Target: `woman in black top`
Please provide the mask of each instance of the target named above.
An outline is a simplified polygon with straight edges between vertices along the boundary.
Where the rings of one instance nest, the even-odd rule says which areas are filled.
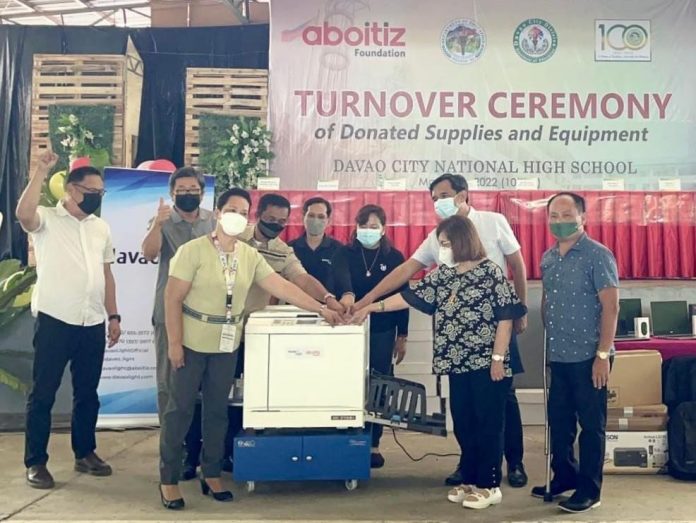
[[[394,269],[404,262],[404,255],[392,246],[385,234],[385,229],[387,221],[385,211],[377,205],[366,205],[359,210],[356,217],[356,230],[352,243],[343,248],[338,254],[340,261],[336,269],[349,271],[351,289],[340,289],[340,294],[353,293],[358,301],[375,287]],[[386,375],[392,375],[392,357],[396,354],[396,364],[400,363],[405,354],[409,319],[409,313],[407,309],[375,317],[370,326],[370,369]],[[376,469],[384,466],[384,458],[379,452],[379,443],[382,433],[382,425],[372,425],[372,443],[371,466]]]
[[[462,460],[461,467],[464,484],[448,492],[449,501],[462,503],[464,507],[480,509],[502,502],[500,487],[504,414],[506,397],[512,378],[507,350],[511,338],[513,320],[527,313],[499,266],[487,259],[476,229],[468,218],[454,216],[442,222],[437,230],[440,247],[439,257],[441,265],[412,288],[363,309],[356,314],[355,321],[362,321],[368,313],[401,310],[411,306],[435,317],[435,329],[433,368],[435,373],[449,375],[450,391],[450,408],[457,440],[461,448]]]

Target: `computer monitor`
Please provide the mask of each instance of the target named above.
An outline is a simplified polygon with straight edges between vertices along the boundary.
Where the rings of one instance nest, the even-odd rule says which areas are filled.
[[[642,316],[642,302],[640,298],[630,298],[628,299],[620,299],[619,304],[620,308],[618,317],[616,335],[620,336],[624,336],[634,332],[634,319]]]
[[[654,335],[687,334],[691,334],[691,328],[687,305],[687,301],[659,301],[651,303],[652,326]]]

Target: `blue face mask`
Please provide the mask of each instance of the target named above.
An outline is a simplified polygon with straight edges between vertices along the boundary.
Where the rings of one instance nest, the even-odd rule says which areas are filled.
[[[450,197],[451,198],[444,198],[438,199],[435,203],[435,211],[440,218],[446,219],[456,214],[459,210],[457,206],[454,201],[454,198]]]
[[[371,248],[375,246],[380,240],[382,236],[382,229],[370,229],[358,228],[356,237],[359,242],[366,248]]]

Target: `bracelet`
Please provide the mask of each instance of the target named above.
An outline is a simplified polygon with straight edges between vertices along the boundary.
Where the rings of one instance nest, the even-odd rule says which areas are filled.
[[[117,320],[120,324],[121,322],[121,316],[118,314],[113,314],[108,317],[108,321]]]
[[[325,302],[330,298],[336,299],[336,297],[335,295],[331,293],[327,293],[323,298],[324,303]]]
[[[349,296],[353,296],[351,297],[355,298],[355,293],[351,291],[347,292],[344,292],[342,297]]]
[[[386,301],[382,300],[379,302],[380,312],[385,312],[385,302]]]

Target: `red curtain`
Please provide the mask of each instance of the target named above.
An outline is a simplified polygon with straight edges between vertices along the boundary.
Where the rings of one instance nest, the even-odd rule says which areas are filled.
[[[668,278],[683,279],[696,277],[696,192],[669,193],[665,192],[616,192],[588,191],[581,193],[587,200],[587,231],[590,236],[610,248],[616,257],[620,275],[624,279]],[[319,195],[330,201],[333,207],[332,224],[328,232],[341,241],[348,242],[354,230],[354,220],[358,210],[367,203],[378,204],[385,209],[388,219],[388,236],[405,256],[411,255],[437,223],[430,197],[426,191],[401,192],[353,191],[321,192],[311,191],[290,191],[282,193],[290,200],[293,209],[288,227],[282,237],[287,240],[302,235],[302,204],[308,198]],[[472,205],[478,209],[499,212],[507,217],[520,243],[530,279],[540,279],[539,263],[542,255],[553,243],[546,221],[546,201],[553,191],[511,191],[507,192],[471,192],[470,197]],[[261,193],[255,192],[253,196],[255,207]]]

